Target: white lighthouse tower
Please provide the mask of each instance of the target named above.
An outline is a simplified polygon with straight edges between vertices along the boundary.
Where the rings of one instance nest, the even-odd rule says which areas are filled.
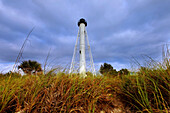
[[[86,75],[86,42],[87,40],[87,45],[90,59],[91,71],[94,74],[92,75],[96,75],[95,70],[95,69],[94,65],[91,51],[90,46],[88,39],[86,28],[87,24],[88,23],[84,20],[86,19],[81,18],[78,23],[79,29],[76,42],[73,55],[72,61],[69,73],[73,73],[74,72],[75,58],[77,49],[78,39],[79,41],[79,74],[83,76],[84,78]]]

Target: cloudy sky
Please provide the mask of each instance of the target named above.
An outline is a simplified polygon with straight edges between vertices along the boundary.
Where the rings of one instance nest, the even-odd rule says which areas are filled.
[[[8,71],[14,63],[21,47],[27,35],[32,28],[35,27],[26,44],[21,61],[30,59],[35,60],[43,64],[49,51],[50,51],[49,64],[51,62],[56,65],[70,65],[78,31],[77,23],[82,16],[87,22],[87,27],[86,27],[93,55],[95,66],[98,67],[105,62],[112,64],[112,66],[118,70],[122,68],[126,68],[130,69],[134,58],[141,62],[145,61],[144,56],[149,56],[157,60],[161,60],[162,51],[162,45],[170,42],[170,0],[100,0],[0,0],[0,71],[3,72]]]

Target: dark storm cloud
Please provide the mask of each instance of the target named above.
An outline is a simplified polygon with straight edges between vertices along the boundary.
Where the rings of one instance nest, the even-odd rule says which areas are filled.
[[[0,3],[0,53],[1,51],[0,60],[1,63],[14,62],[21,46],[29,31],[35,26],[35,28],[30,37],[25,47],[23,55],[24,59],[35,59],[43,63],[51,47],[51,53],[50,57],[53,59],[56,58],[56,63],[63,61],[70,64],[78,30],[77,22],[83,16],[87,21],[87,31],[92,51],[96,65],[105,62],[112,63],[117,68],[128,64],[132,56],[138,58],[142,61],[143,60],[139,57],[144,54],[156,58],[160,58],[162,44],[169,42],[170,32],[170,16],[169,9],[170,1],[168,0],[160,1],[162,0],[132,0],[128,1],[120,0],[112,0],[114,1],[107,0],[103,1],[103,0],[84,1],[76,0],[71,1],[67,0],[66,1],[60,0],[21,0],[1,0]]]

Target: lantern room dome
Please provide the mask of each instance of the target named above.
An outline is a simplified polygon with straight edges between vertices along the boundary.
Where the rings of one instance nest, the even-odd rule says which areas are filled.
[[[78,23],[78,25],[79,27],[81,23],[84,23],[86,27],[87,25],[87,23],[85,19],[81,18]]]

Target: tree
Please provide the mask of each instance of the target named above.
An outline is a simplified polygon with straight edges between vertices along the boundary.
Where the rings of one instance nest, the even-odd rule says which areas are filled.
[[[118,71],[119,75],[128,75],[130,73],[126,68],[124,69],[120,69],[122,70]]]
[[[18,67],[18,69],[22,69],[25,73],[30,74],[40,72],[42,71],[41,64],[36,61],[33,61],[29,60],[27,61],[23,61]]]
[[[117,74],[117,73],[116,69],[113,69],[113,68],[110,64],[104,63],[104,65],[101,65],[100,69],[100,73],[107,76],[111,76],[112,75],[116,76]]]

